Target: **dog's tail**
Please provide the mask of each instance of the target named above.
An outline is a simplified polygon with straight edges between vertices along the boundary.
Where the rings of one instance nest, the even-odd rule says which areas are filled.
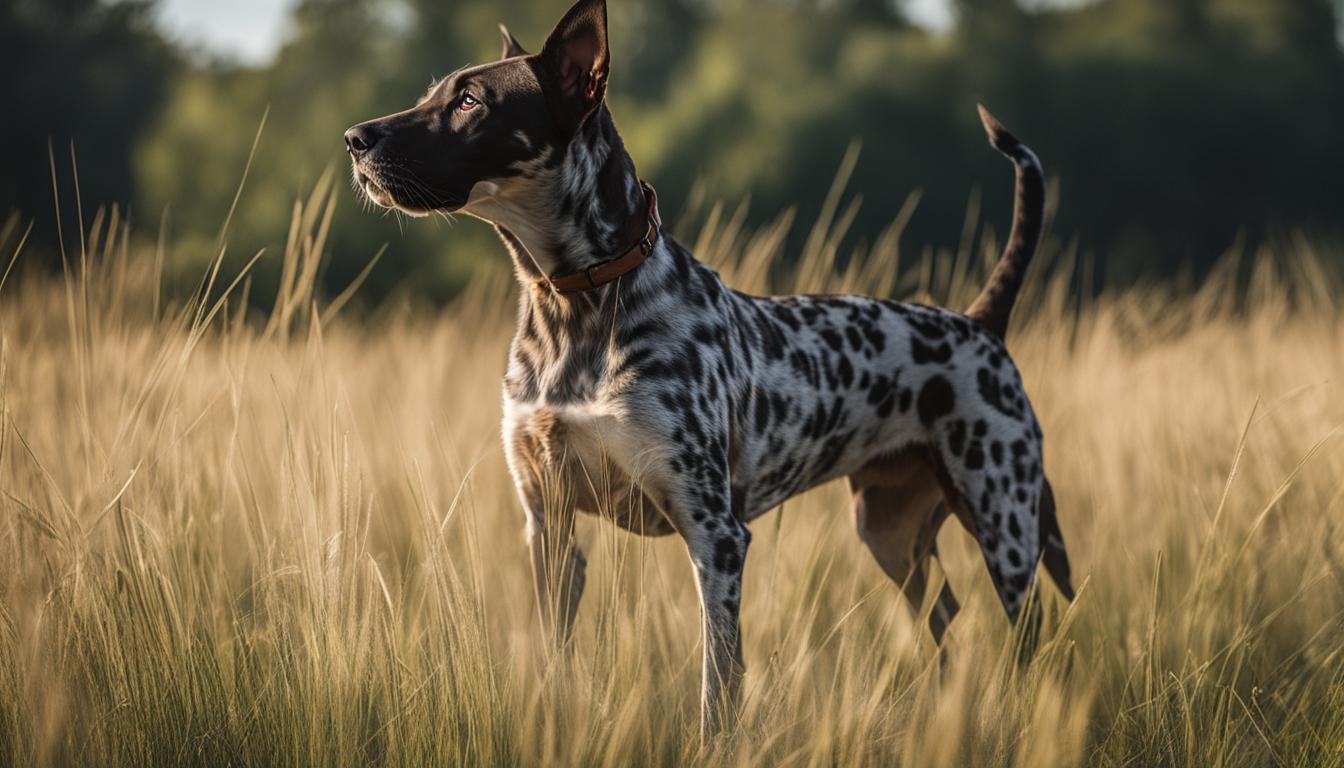
[[[980,105],[978,110],[992,146],[1010,158],[1016,166],[1016,178],[1014,216],[1011,231],[1003,254],[982,291],[965,314],[1002,339],[1006,338],[1006,330],[1015,301],[1028,267],[1041,239],[1045,212],[1045,187],[1043,170],[1036,155],[1007,130],[984,106]]]

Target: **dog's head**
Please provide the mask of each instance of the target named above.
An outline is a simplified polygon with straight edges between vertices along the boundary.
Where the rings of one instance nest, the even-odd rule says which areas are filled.
[[[608,55],[605,0],[578,0],[552,31],[539,54],[527,54],[502,25],[503,57],[500,61],[459,70],[438,81],[410,109],[359,124],[346,131],[345,139],[357,185],[375,204],[415,215],[463,209],[477,196],[494,194],[500,185],[567,146],[603,101],[608,75]]]

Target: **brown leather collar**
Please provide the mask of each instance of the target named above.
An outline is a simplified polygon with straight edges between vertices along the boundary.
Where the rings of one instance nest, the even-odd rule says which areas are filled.
[[[549,282],[558,292],[566,294],[579,292],[602,286],[631,271],[643,263],[651,254],[659,236],[660,221],[655,190],[647,182],[639,180],[645,203],[644,210],[629,219],[621,241],[633,243],[616,257],[578,272],[549,277]]]

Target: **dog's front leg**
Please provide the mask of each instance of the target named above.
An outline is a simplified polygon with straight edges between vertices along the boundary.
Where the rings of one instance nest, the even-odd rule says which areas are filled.
[[[574,619],[585,584],[586,558],[574,540],[574,512],[572,498],[561,478],[553,447],[533,430],[515,428],[506,438],[506,455],[525,516],[525,528],[534,580],[534,589],[543,632],[556,649],[565,645],[571,636]]]
[[[739,617],[743,570],[751,532],[731,514],[731,501],[726,487],[720,492],[695,491],[681,494],[690,513],[678,515],[678,527],[685,539],[696,575],[702,611],[703,660],[701,702],[701,736],[707,739],[729,725],[736,712],[739,688],[745,669],[742,657]]]
[[[534,588],[543,630],[550,642],[557,648],[564,646],[571,636],[576,612],[585,586],[586,558],[573,539],[574,517],[572,506],[558,504],[548,507],[543,502],[523,500],[526,513],[526,533],[534,579]]]

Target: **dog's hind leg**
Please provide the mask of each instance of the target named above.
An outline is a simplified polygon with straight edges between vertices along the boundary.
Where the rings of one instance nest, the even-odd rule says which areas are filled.
[[[912,612],[918,617],[926,594],[929,558],[936,554],[936,535],[946,514],[944,507],[936,501],[941,488],[928,472],[898,473],[890,484],[862,487],[853,494],[856,531],[888,577],[901,588]],[[945,580],[928,618],[929,627],[936,643],[941,645],[945,631],[960,607]]]
[[[1041,555],[1039,515],[1043,490],[1040,435],[1024,403],[1007,405],[994,398],[1000,391],[999,379],[982,368],[982,391],[963,392],[956,400],[966,409],[954,411],[934,425],[938,464],[937,475],[944,488],[944,499],[975,537],[1007,616],[1016,625],[1027,599]],[[954,400],[949,387],[943,391],[949,406]],[[1021,387],[1015,375],[1011,382]]]
[[[1071,582],[1071,569],[1062,533],[1057,520],[1055,499],[1050,481],[1046,477],[1043,481],[1043,487],[1040,508],[1040,534],[1043,550],[1042,561],[1048,573],[1066,600],[1073,602],[1074,592]]]
[[[943,582],[931,610],[928,621],[930,629],[936,641],[940,645],[948,627],[960,610],[960,605],[954,594],[944,571]],[[938,558],[936,543],[929,554],[933,558]],[[942,516],[946,517],[946,512],[942,512]]]

